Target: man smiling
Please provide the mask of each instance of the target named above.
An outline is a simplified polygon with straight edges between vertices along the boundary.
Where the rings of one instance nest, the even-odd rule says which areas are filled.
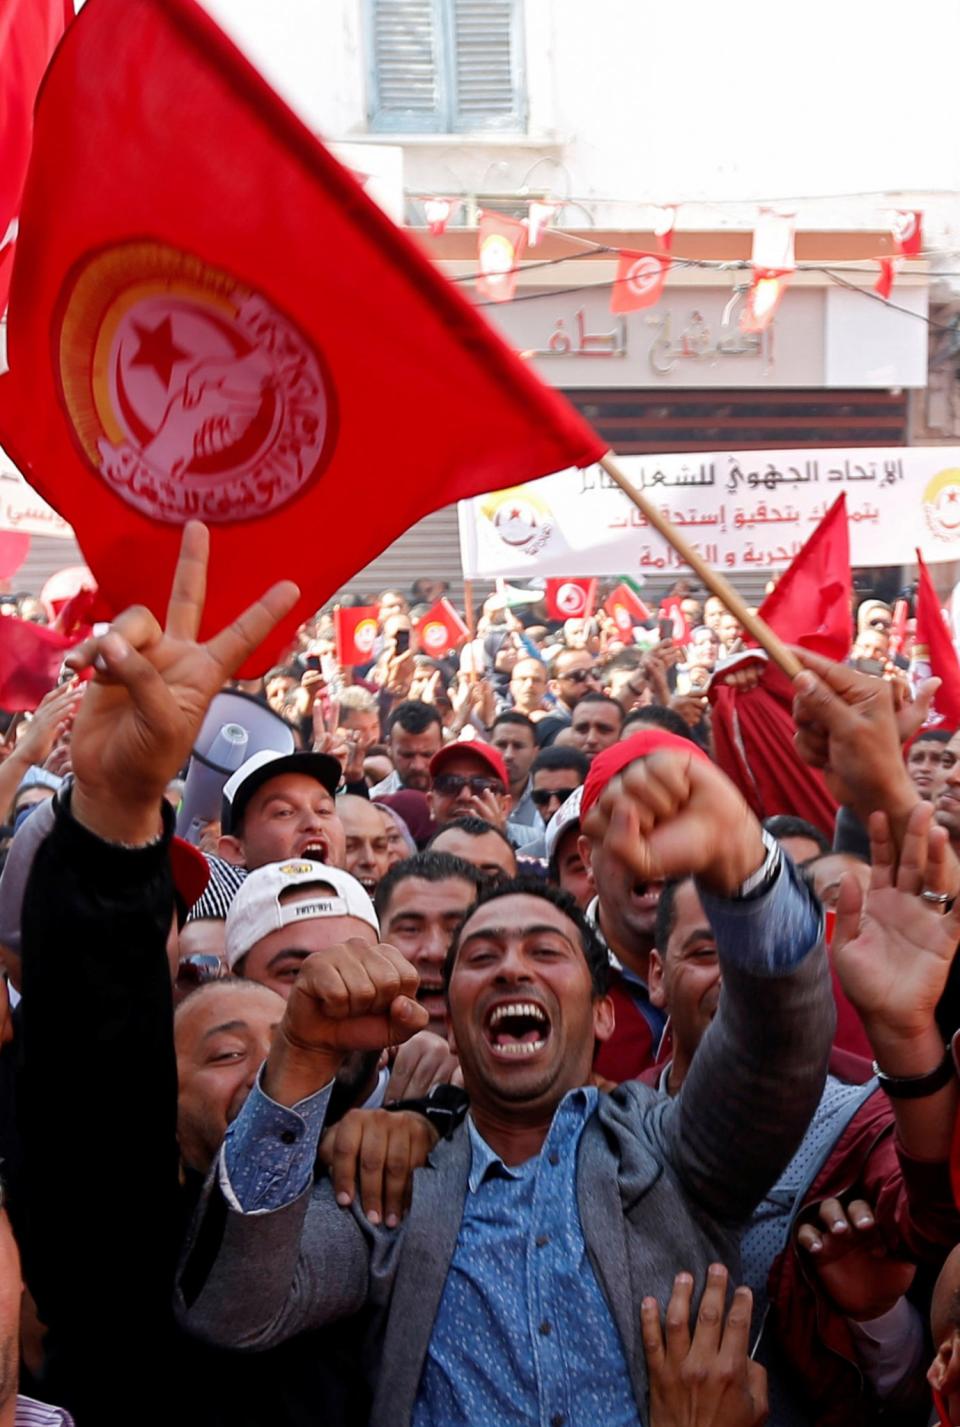
[[[832,1029],[831,992],[820,942],[821,912],[725,776],[690,751],[661,750],[623,766],[588,811],[586,832],[648,881],[685,871],[695,874],[724,966],[725,999],[680,1098],[667,1104],[636,1083],[602,1095],[590,1081],[594,1047],[614,1029],[605,950],[571,898],[523,880],[488,889],[465,919],[445,965],[451,1033],[471,1101],[470,1117],[415,1175],[411,1213],[393,1234],[372,1228],[357,1205],[344,1214],[327,1183],[314,1184],[313,1165],[333,1077],[348,1051],[407,1039],[427,1017],[416,1001],[417,973],[393,947],[350,942],[304,962],[261,1076],[228,1134],[186,1257],[180,1310],[189,1329],[228,1347],[262,1348],[365,1307],[371,1311],[373,1420],[380,1427],[506,1421],[563,1422],[567,1427],[647,1421],[647,1376],[638,1328],[642,1296],[669,1300],[678,1263],[702,1285],[714,1260],[735,1260],[736,1230],[791,1157],[821,1092]]]

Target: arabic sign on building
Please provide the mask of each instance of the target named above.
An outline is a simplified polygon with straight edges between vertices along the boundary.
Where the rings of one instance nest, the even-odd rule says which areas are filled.
[[[27,482],[11,473],[0,473],[0,531],[17,530],[27,534],[69,539],[74,535],[71,526],[38,495]]]
[[[901,313],[859,292],[838,288],[794,287],[788,291],[769,330],[762,334],[742,334],[739,325],[745,291],[732,296],[730,288],[668,287],[657,308],[613,316],[609,310],[609,292],[555,291],[535,296],[524,290],[524,300],[485,309],[513,347],[525,354],[548,384],[564,388],[650,388],[919,387],[927,382],[927,327],[916,318],[927,313],[927,287],[898,288],[898,305],[910,309]]]
[[[960,447],[901,447],[622,457],[620,463],[630,480],[656,505],[710,564],[726,572],[785,568],[839,494],[846,492],[853,565],[910,564],[918,546],[930,562],[960,559]],[[656,576],[681,571],[682,562],[599,466],[558,473],[528,484],[459,503],[461,554],[465,577],[635,574]]]

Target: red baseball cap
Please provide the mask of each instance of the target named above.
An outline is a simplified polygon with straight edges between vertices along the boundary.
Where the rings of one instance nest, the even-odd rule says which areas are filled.
[[[509,780],[505,764],[499,751],[490,744],[477,740],[450,743],[438,751],[431,760],[429,770],[432,778],[443,772],[449,762],[458,757],[473,755],[486,765],[490,772],[502,782],[505,792],[509,787]]]
[[[210,875],[209,865],[203,853],[196,847],[180,837],[173,837],[170,847],[170,860],[175,892],[178,898],[182,902],[186,913],[190,911],[207,887]]]
[[[589,810],[601,795],[610,781],[621,773],[630,763],[661,750],[671,751],[708,760],[706,754],[693,742],[656,727],[651,727],[615,744],[595,756],[585,783],[581,803],[581,820],[585,819]]]

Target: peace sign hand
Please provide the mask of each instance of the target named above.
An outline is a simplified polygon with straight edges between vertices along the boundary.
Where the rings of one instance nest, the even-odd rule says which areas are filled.
[[[204,645],[196,641],[204,607],[210,535],[202,523],[189,522],[184,529],[164,630],[146,607],[134,606],[121,613],[106,634],[89,639],[72,651],[65,662],[77,672],[92,664],[95,672],[74,723],[71,746],[75,785],[72,797],[72,816],[107,841],[135,844],[152,840],[161,831],[160,802],[165,788],[186,761],[212,697],[295,604],[300,592],[292,582],[279,582]]]

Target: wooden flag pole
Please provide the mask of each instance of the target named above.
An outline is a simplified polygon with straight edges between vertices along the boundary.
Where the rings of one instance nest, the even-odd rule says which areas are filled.
[[[473,685],[477,680],[475,640],[476,636],[476,629],[472,580],[465,578],[463,582],[465,617],[471,649],[468,674],[468,684]]]
[[[648,522],[695,572],[705,587],[720,600],[758,644],[791,680],[802,671],[803,666],[792,651],[756,614],[751,612],[742,598],[721,573],[707,564],[678,531],[643,494],[635,489],[617,463],[613,453],[608,451],[599,463],[636,508],[640,510]]]

